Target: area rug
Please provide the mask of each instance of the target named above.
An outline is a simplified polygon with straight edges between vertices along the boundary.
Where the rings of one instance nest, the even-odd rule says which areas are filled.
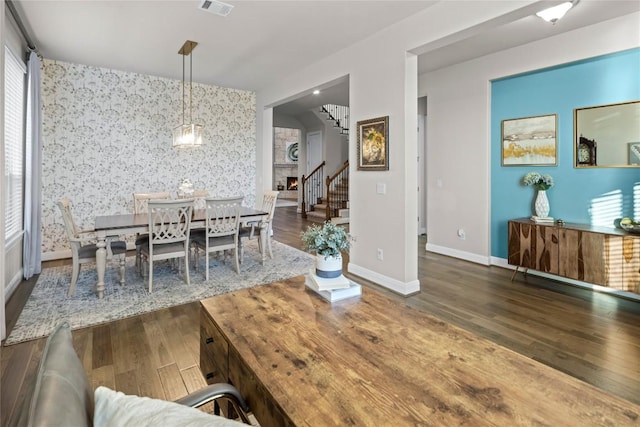
[[[210,259],[209,280],[205,281],[204,256],[200,256],[199,269],[190,268],[190,286],[183,281],[183,271],[179,273],[166,261],[154,262],[153,292],[148,294],[148,279],[140,276],[136,271],[134,257],[127,257],[125,287],[119,285],[118,262],[108,262],[105,277],[105,287],[104,298],[98,299],[94,291],[97,276],[95,265],[90,263],[82,265],[74,296],[70,298],[66,296],[71,276],[71,266],[46,268],[41,273],[30,297],[5,343],[9,345],[46,336],[62,321],[68,321],[73,330],[186,303],[237,290],[277,281],[304,274],[314,265],[316,259],[309,254],[272,240],[273,258],[268,258],[262,266],[256,238],[244,244],[244,260],[240,267],[240,275],[236,273],[232,256]]]

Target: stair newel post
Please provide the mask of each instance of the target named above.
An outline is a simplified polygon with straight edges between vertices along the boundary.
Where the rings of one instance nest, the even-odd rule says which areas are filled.
[[[331,218],[331,204],[332,206],[331,194],[330,190],[331,180],[329,176],[327,176],[326,181],[326,201],[327,199],[326,207],[325,212],[326,210],[326,220],[330,220]]]
[[[302,187],[301,185],[302,194],[301,209],[301,214],[302,218],[307,218],[306,211],[306,192],[305,190],[306,180],[304,173],[301,178]]]

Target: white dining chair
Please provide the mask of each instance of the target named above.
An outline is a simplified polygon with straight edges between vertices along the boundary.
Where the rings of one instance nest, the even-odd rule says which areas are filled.
[[[257,234],[259,240],[260,238],[260,227],[266,227],[266,240],[265,245],[268,250],[270,258],[273,258],[271,241],[272,227],[272,221],[274,216],[277,199],[279,192],[277,191],[266,191],[264,194],[261,209],[262,210],[268,213],[267,217],[260,221],[254,221],[244,224],[239,231],[239,239],[240,261],[242,263],[244,251],[242,239],[251,239]],[[262,242],[259,241],[259,247],[262,248]]]
[[[171,198],[171,193],[167,192],[162,192],[140,193],[133,193],[134,209],[134,214],[142,214],[148,212],[148,202],[151,200],[166,200]],[[136,268],[142,276],[142,268],[140,252],[141,247],[147,244],[148,240],[148,234],[142,234],[138,233],[135,240],[136,252]]]
[[[238,239],[238,235],[241,205],[243,200],[243,196],[226,198],[206,198],[206,226],[204,230],[199,230],[195,231],[192,239],[192,244],[196,251],[195,259],[197,268],[199,260],[199,250],[205,250],[205,265],[206,271],[205,276],[207,281],[209,278],[209,254],[213,252],[234,250],[235,264],[236,271],[239,275]]]
[[[193,199],[179,199],[177,200],[148,200],[148,209],[149,238],[146,245],[141,246],[141,254],[142,262],[147,264],[148,270],[148,291],[152,293],[153,279],[153,265],[154,261],[183,258],[185,267],[184,271],[185,283],[190,284],[188,263],[191,220],[193,212]]]
[[[95,234],[93,230],[79,230],[74,220],[72,213],[71,203],[69,199],[63,197],[57,204],[61,211],[66,232],[70,243],[72,255],[72,274],[70,284],[67,293],[68,298],[73,296],[79,275],[81,264],[96,261],[96,250],[97,250]],[[125,285],[125,270],[126,242],[117,240],[109,239],[106,246],[107,254],[107,259],[111,259],[115,258],[119,260],[120,286]]]

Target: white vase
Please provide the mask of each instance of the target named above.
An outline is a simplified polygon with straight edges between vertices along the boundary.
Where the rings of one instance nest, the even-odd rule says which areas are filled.
[[[342,273],[342,259],[341,255],[334,257],[330,256],[325,259],[325,256],[321,254],[316,254],[316,275],[320,277],[327,278],[334,278],[339,277]]]
[[[541,217],[548,217],[550,209],[549,202],[545,190],[538,190],[538,191],[534,206],[535,208],[536,216]]]

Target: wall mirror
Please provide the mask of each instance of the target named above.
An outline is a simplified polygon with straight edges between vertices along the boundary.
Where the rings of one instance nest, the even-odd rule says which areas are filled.
[[[574,109],[574,164],[575,168],[594,167],[640,167],[640,100],[622,103]]]

